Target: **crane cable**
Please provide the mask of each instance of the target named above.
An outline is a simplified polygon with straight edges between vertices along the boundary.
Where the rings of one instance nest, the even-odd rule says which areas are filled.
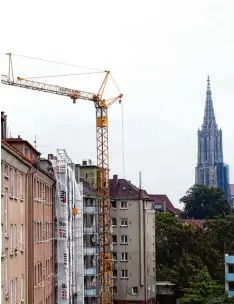
[[[11,53],[11,55],[18,57],[29,59],[41,61],[51,63],[63,65],[74,67],[83,68],[95,71],[104,72],[106,71],[100,69],[88,67],[87,66],[83,66],[72,64],[66,63],[59,61],[48,60],[46,59],[41,58],[33,57],[17,54]],[[8,54],[2,54],[1,52],[1,55],[10,55]]]

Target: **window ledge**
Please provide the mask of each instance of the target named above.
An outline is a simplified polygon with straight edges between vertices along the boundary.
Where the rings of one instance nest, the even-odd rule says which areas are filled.
[[[4,258],[5,256],[5,254],[3,252],[1,255],[1,258]]]
[[[9,176],[6,174],[4,174],[5,179],[9,179]]]
[[[128,245],[128,243],[122,243],[121,241],[120,245]]]
[[[125,262],[125,263],[129,261],[127,260],[121,260],[121,262]]]
[[[14,251],[11,251],[10,254],[10,256],[13,256],[14,255]]]
[[[18,197],[14,196],[14,200],[18,200]]]
[[[14,197],[11,193],[10,195],[10,199],[14,199]]]
[[[24,202],[24,199],[22,198],[19,199],[21,200],[19,201]]]
[[[128,225],[120,225],[120,227],[128,227]]]
[[[126,277],[122,277],[119,279],[124,280],[128,280],[130,278]]]

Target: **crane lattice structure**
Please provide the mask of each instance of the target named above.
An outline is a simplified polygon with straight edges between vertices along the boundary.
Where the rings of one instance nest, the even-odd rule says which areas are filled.
[[[111,251],[110,215],[109,181],[108,143],[108,108],[116,101],[121,99],[123,95],[121,94],[113,98],[106,100],[103,97],[104,92],[110,72],[105,70],[105,77],[97,94],[79,90],[38,82],[18,77],[14,79],[12,60],[11,52],[9,55],[9,66],[8,75],[1,75],[1,83],[12,86],[39,91],[70,97],[75,104],[78,99],[93,101],[96,109],[96,130],[97,152],[98,182],[98,191],[100,195],[100,202],[98,207],[99,225],[99,245],[98,268],[98,300],[99,304],[112,304],[113,300],[112,258]]]

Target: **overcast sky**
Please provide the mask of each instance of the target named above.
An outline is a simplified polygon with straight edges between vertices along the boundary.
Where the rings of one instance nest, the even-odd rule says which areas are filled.
[[[101,69],[110,69],[123,94],[125,157],[125,167],[123,171],[122,144],[122,108],[117,102],[109,111],[110,164],[111,172],[127,179],[138,185],[138,172],[142,170],[142,185],[149,193],[167,194],[175,206],[180,206],[178,200],[194,182],[197,153],[197,130],[203,119],[207,73],[210,77],[217,123],[223,130],[224,161],[230,165],[230,180],[234,182],[234,125],[233,121],[234,109],[234,0],[190,0],[132,1],[128,0],[68,1],[19,1],[4,1],[1,19],[1,53],[9,52]],[[80,100],[75,106],[68,98],[10,87],[1,85],[1,109],[7,113],[12,136],[20,136],[32,142],[36,133],[38,148],[43,154],[55,153],[57,148],[65,148],[76,163],[90,158],[96,162],[95,112],[93,104]],[[14,72],[16,76],[28,77],[87,72],[91,70],[46,63],[13,56]],[[38,80],[93,92],[97,91],[104,74],[95,74],[73,77],[46,78]],[[1,56],[1,73],[7,73],[7,57]],[[110,81],[108,94],[119,94]]]

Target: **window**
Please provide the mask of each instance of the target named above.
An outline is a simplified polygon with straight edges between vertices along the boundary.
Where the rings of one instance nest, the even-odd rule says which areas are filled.
[[[4,204],[4,212],[5,220],[4,218],[5,222],[5,231],[6,235],[8,232],[8,190],[6,187],[5,191]]]
[[[125,270],[121,270],[121,278],[128,278],[128,270],[124,269]]]
[[[8,292],[8,251],[6,250],[5,265],[5,290],[7,294]]]
[[[13,195],[13,191],[14,193],[13,189],[14,185],[13,187],[14,183],[14,175],[13,177],[14,173],[13,175],[13,170],[14,169],[10,168],[10,195],[14,196]]]
[[[112,226],[116,226],[117,225],[117,221],[115,217],[114,219],[113,216],[111,220],[112,220]]]
[[[39,243],[41,239],[40,230],[40,223],[38,220],[37,225],[38,238],[37,236],[38,241]]]
[[[126,261],[124,262],[128,261],[128,253],[124,252],[122,253],[121,254],[121,261]]]
[[[14,298],[14,283],[12,279],[10,282],[10,303],[13,304],[15,303]]]
[[[49,223],[46,223],[46,239],[49,240],[50,234],[50,227]]]
[[[133,288],[132,286],[132,294],[134,295],[138,294],[138,287],[134,286]]]
[[[128,240],[127,235],[121,235],[121,243],[123,244],[127,244],[128,242]]]
[[[116,295],[117,295],[117,286],[113,286],[113,294]]]
[[[21,174],[19,178],[19,187],[20,195],[20,199],[23,199],[23,175]]]
[[[113,209],[116,209],[116,201],[111,201],[111,205]]]
[[[14,170],[14,187],[13,185],[14,191],[13,189],[14,194],[13,192],[14,197],[17,197],[17,172],[18,171]]]
[[[17,246],[17,226],[15,223],[14,228],[14,247],[16,250]]]
[[[128,220],[126,218],[122,218],[121,221],[121,226],[128,226]]]
[[[21,275],[20,286],[20,295],[21,299],[24,299],[24,275]]]
[[[18,280],[16,277],[15,282],[15,287],[14,285],[15,289],[14,287],[14,292],[15,304],[17,301],[17,286]]]
[[[113,252],[112,255],[112,259],[113,261],[117,261],[117,252]]]
[[[34,286],[37,286],[37,277],[38,279],[37,272],[37,266],[34,266]]]
[[[5,165],[4,172],[5,177],[9,177],[9,174],[8,165]]]
[[[117,243],[117,235],[112,235],[112,243],[115,244]]]
[[[21,247],[23,244],[24,239],[23,236],[24,232],[23,228],[23,224],[21,224],[20,238]]]
[[[123,209],[127,209],[127,201],[121,201],[121,207],[119,208]]]
[[[229,282],[229,291],[234,291],[234,282]]]
[[[10,228],[10,252],[14,251],[13,250],[13,226],[11,223]]]
[[[3,224],[1,224],[1,228],[2,238],[1,236],[2,240],[2,255],[4,252],[4,245],[3,238],[4,232],[4,228]]]
[[[115,269],[113,269],[113,278],[117,278],[117,270]]]
[[[228,267],[228,273],[234,273],[234,265],[233,264],[229,264]]]

